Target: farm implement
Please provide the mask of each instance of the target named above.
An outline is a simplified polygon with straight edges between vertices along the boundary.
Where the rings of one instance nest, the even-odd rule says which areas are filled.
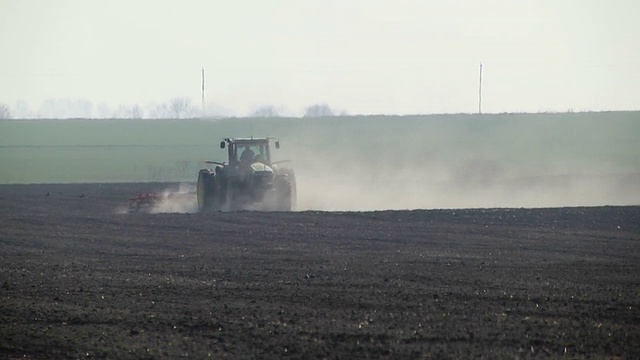
[[[150,212],[159,204],[160,200],[159,196],[155,192],[153,193],[139,194],[135,197],[129,198],[129,205],[128,212],[131,213],[146,212]]]

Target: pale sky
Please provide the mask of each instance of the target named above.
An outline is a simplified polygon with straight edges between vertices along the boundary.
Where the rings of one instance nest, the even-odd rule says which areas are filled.
[[[321,102],[352,114],[403,114],[472,113],[478,110],[479,64],[483,64],[483,112],[509,112],[631,110],[640,110],[640,3],[636,0],[490,0],[416,1],[282,0],[206,1],[110,0],[0,0],[0,102],[12,107],[22,99],[34,110],[45,100],[54,98],[87,99],[96,104],[149,104],[180,96],[191,97],[195,105],[200,105],[201,67],[206,71],[206,103],[242,116],[262,105],[272,105],[290,114],[301,114],[306,106]]]

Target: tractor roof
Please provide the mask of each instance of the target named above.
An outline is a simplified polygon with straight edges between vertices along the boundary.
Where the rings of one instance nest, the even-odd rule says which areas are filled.
[[[251,143],[268,143],[271,138],[267,137],[262,137],[264,138],[225,138],[225,142],[226,140],[229,144],[236,143],[244,144]]]

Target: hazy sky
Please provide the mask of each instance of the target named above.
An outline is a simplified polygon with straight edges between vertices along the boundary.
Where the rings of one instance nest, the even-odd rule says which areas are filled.
[[[0,0],[0,102],[12,106],[21,98],[34,110],[47,98],[87,98],[95,104],[146,104],[184,95],[200,105],[200,68],[206,70],[207,103],[244,115],[261,105],[270,104],[298,115],[307,105],[323,102],[352,114],[470,113],[478,110],[479,63],[483,63],[483,111],[488,112],[522,112],[582,110],[640,110],[640,3],[636,0],[556,0],[360,1],[246,0],[242,1],[74,0]]]

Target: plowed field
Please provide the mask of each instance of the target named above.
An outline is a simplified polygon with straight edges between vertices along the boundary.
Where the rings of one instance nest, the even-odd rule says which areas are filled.
[[[115,210],[127,206],[127,197],[151,188],[166,189],[166,184],[94,184],[86,185],[0,185],[0,358],[98,358],[103,359],[205,357],[310,358],[527,358],[554,357],[635,358],[640,352],[640,207],[435,210],[408,211],[267,213],[246,211],[231,213],[193,214],[184,213],[128,214]]]

